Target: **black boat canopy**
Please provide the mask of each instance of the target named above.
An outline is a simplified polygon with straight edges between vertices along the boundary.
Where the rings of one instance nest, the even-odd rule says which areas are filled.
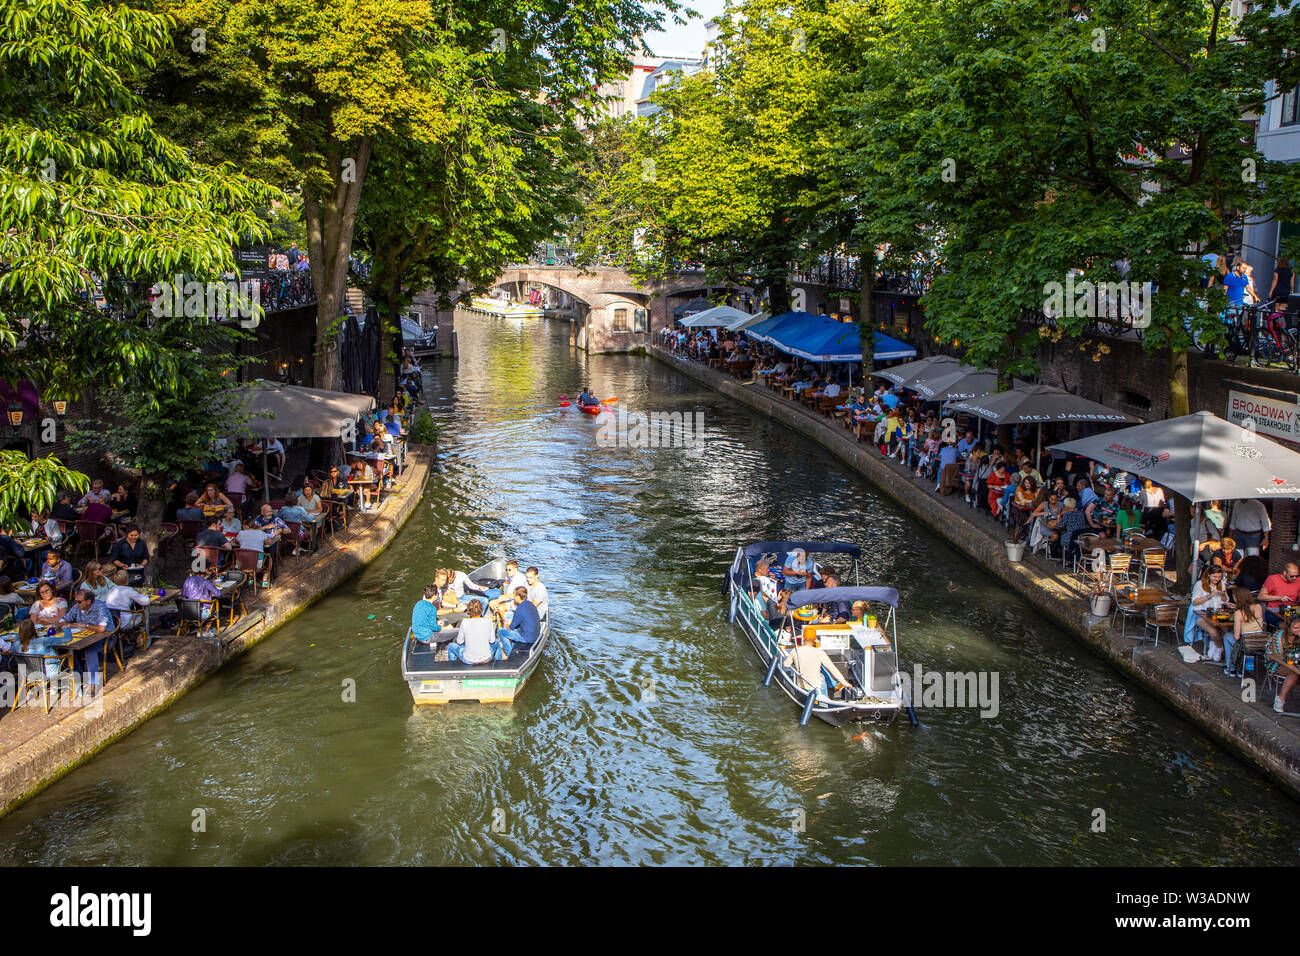
[[[810,605],[817,605],[840,601],[849,602],[861,601],[885,603],[897,609],[898,595],[897,589],[886,587],[858,587],[823,588],[800,590],[793,593],[789,599],[787,606],[792,609]]]
[[[790,552],[801,550],[811,553],[845,553],[856,559],[861,556],[861,547],[850,543],[836,542],[762,542],[748,545],[744,550],[745,558],[753,558],[760,555],[777,552]]]

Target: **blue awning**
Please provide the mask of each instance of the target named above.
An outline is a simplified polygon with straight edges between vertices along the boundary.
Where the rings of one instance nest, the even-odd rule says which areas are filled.
[[[749,545],[744,550],[744,555],[748,558],[770,553],[782,553],[803,550],[810,553],[845,553],[856,559],[861,556],[861,548],[855,544],[840,542],[802,542],[780,541],[778,542],[761,542]]]
[[[881,602],[897,609],[898,599],[897,589],[886,587],[850,587],[826,588],[802,590],[794,592],[788,600],[787,606],[792,609],[811,605],[818,605],[842,601],[851,603],[856,601]]]

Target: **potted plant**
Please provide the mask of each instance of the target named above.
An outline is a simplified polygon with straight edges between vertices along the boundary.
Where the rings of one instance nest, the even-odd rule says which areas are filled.
[[[1005,543],[1008,560],[1012,562],[1019,562],[1023,560],[1026,544],[1019,541],[1019,526],[1013,528],[1011,538]]]
[[[1091,613],[1097,617],[1107,617],[1111,611],[1112,597],[1104,584],[1096,581],[1092,588],[1090,600]]]

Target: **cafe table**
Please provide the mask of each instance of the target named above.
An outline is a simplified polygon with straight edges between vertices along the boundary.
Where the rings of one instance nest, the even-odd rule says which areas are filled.
[[[1172,594],[1160,588],[1137,588],[1133,603],[1144,606],[1153,606],[1163,604],[1177,604],[1181,606],[1189,604],[1189,599]]]
[[[1153,550],[1165,551],[1164,547],[1159,540],[1143,536],[1138,536],[1130,539],[1124,546],[1136,555],[1140,555],[1145,550]]]
[[[151,612],[153,608],[171,603],[181,594],[181,588],[174,588],[168,589],[158,588],[143,592],[149,594],[151,602],[143,607],[144,628],[147,642],[151,624]]]
[[[104,651],[105,643],[116,636],[117,628],[111,628],[102,632],[95,631],[88,627],[80,625],[66,625],[61,628],[56,625],[56,632],[66,630],[68,637],[58,641],[55,645],[56,649],[74,655],[74,660],[80,660],[83,673],[86,652],[99,648],[100,653],[101,680],[106,679],[107,656]]]

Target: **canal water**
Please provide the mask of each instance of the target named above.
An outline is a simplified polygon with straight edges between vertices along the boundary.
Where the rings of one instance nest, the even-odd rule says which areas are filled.
[[[1106,666],[819,448],[642,356],[589,357],[569,349],[567,324],[459,317],[460,362],[430,363],[426,394],[447,435],[424,503],[388,551],[354,578],[166,711],[0,821],[0,861],[9,864],[462,864],[485,863],[1227,864],[1296,862],[1300,843],[1296,803]],[[922,709],[919,728],[902,719],[887,728],[798,726],[798,711],[777,689],[767,689],[747,641],[728,622],[719,582],[739,542],[800,538],[850,540],[863,546],[862,581],[900,589],[900,655],[908,668],[998,673],[998,712],[984,717],[977,708]],[[554,629],[549,656],[515,705],[414,709],[399,672],[398,650],[414,602],[438,565],[472,569],[501,551],[540,567],[550,591]],[[601,447],[598,420],[555,402],[587,383],[629,410],[704,413],[704,449]]]

